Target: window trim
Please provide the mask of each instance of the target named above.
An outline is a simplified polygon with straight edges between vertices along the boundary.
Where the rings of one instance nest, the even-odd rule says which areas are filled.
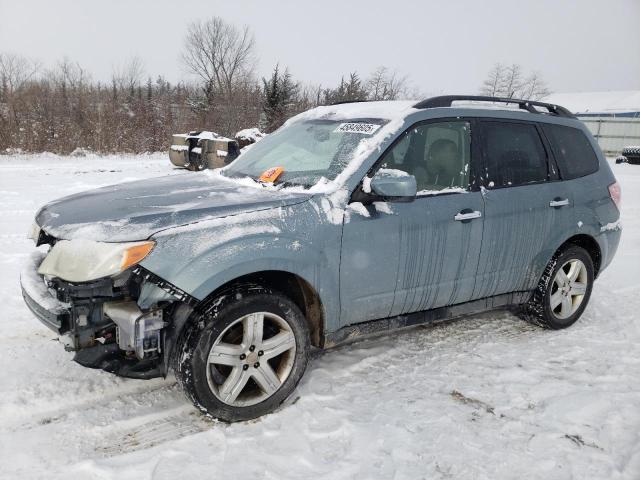
[[[537,122],[536,125],[539,134],[543,142],[547,154],[548,166],[553,170],[550,170],[550,177],[549,182],[563,181],[561,175],[557,160],[549,139],[544,130],[544,123],[540,122]]]
[[[508,188],[517,188],[550,183],[560,181],[557,165],[552,151],[540,126],[540,122],[515,119],[505,118],[487,117],[489,118],[480,118],[478,122],[480,132],[481,168],[480,166],[479,182],[482,187],[492,191]],[[485,129],[485,125],[490,123],[507,123],[533,126],[537,134],[546,156],[547,176],[545,180],[514,185],[489,186],[482,174],[486,169],[488,162],[486,143],[487,137]]]
[[[478,168],[482,162],[477,160],[480,158],[479,140],[480,136],[474,132],[479,132],[477,118],[475,117],[468,117],[456,116],[454,117],[444,117],[427,119],[418,121],[412,124],[401,132],[393,141],[380,155],[364,176],[360,181],[352,193],[351,198],[357,192],[362,189],[362,183],[365,177],[372,177],[381,166],[382,162],[385,157],[404,137],[410,130],[426,125],[440,123],[465,122],[470,124],[471,131],[469,185],[463,192],[459,191],[452,191],[439,193],[416,195],[416,200],[420,199],[467,193],[480,191],[480,187],[478,184],[479,173]]]

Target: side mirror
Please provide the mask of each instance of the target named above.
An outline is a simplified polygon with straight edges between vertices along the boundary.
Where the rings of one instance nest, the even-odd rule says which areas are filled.
[[[403,202],[410,202],[415,199],[417,192],[417,186],[415,177],[403,171],[392,169],[386,169],[382,168],[377,171],[370,181],[370,192],[383,198],[388,201]]]

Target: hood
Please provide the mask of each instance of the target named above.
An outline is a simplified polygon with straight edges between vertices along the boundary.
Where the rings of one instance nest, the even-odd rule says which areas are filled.
[[[286,206],[301,202],[309,198],[308,194],[287,192],[242,185],[215,175],[201,173],[162,177],[120,184],[87,191],[62,198],[45,205],[36,215],[36,223],[48,234],[59,239],[83,239],[114,242],[143,240],[162,230],[210,219],[242,213]]]

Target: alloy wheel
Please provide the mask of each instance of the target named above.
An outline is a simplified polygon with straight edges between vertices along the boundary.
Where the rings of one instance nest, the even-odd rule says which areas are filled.
[[[296,343],[293,331],[287,322],[279,316],[270,312],[255,312],[237,319],[228,326],[218,337],[211,348],[208,356],[207,371],[207,380],[212,393],[221,401],[230,406],[246,406],[253,405],[265,400],[275,393],[290,375],[295,358]]]
[[[563,320],[569,318],[579,309],[587,290],[588,284],[588,273],[585,265],[580,259],[572,259],[563,264],[561,268],[556,272],[551,289],[550,302],[551,311],[556,318]]]

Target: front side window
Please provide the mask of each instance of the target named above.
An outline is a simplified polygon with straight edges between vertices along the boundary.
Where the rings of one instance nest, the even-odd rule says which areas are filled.
[[[400,170],[415,176],[419,195],[427,195],[451,189],[467,189],[469,185],[469,176],[471,152],[471,130],[469,122],[463,121],[453,121],[418,125],[405,132],[400,139],[384,156],[381,163],[381,168]]]
[[[524,185],[546,181],[549,177],[547,155],[535,125],[523,123],[492,121],[485,121],[483,125],[483,131],[485,159],[485,183],[490,187],[504,187]]]
[[[576,128],[549,124],[544,124],[543,129],[551,144],[551,148],[558,163],[558,167],[563,179],[571,179],[581,177],[598,171],[598,160],[593,148],[584,132]]]

